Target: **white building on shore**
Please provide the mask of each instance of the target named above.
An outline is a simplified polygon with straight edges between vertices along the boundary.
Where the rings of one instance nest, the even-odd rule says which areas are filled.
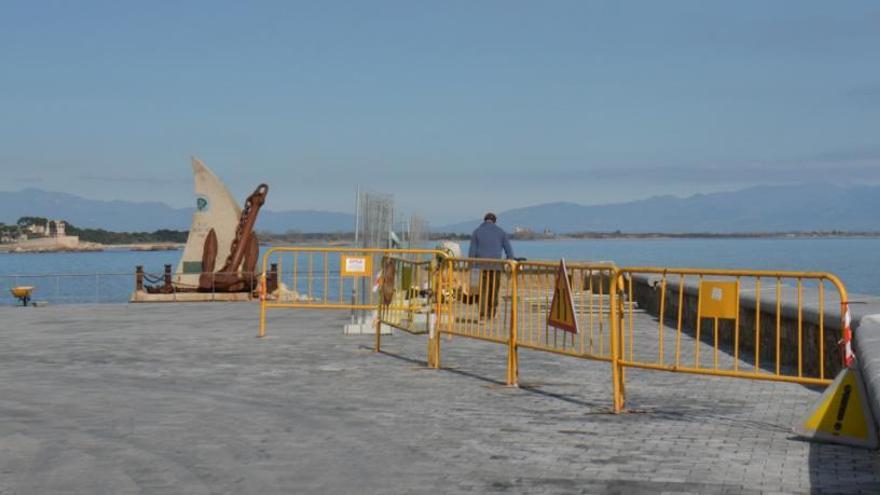
[[[78,236],[70,236],[66,234],[66,223],[62,220],[47,220],[44,225],[33,224],[27,227],[26,232],[21,233],[17,239],[8,239],[16,244],[16,248],[20,248],[24,250],[31,250],[74,249],[78,248],[80,244]],[[3,241],[5,244],[6,240],[4,237]]]

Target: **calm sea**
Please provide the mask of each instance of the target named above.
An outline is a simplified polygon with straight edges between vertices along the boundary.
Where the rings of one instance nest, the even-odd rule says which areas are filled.
[[[693,239],[520,241],[513,244],[516,255],[532,259],[599,261],[613,261],[619,265],[719,268],[739,268],[826,271],[836,274],[843,280],[850,292],[880,295],[880,238],[837,238],[829,239],[775,238],[771,239]],[[0,304],[15,303],[7,289],[16,285],[37,285],[36,299],[57,302],[125,302],[134,286],[133,275],[135,265],[144,265],[147,272],[161,273],[166,262],[176,267],[181,251],[140,252],[112,251],[90,253],[0,254]],[[46,274],[68,274],[63,277],[32,277]],[[467,243],[463,243],[463,251],[467,251]]]

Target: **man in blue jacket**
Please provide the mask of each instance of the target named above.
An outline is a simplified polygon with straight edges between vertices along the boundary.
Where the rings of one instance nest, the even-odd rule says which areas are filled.
[[[484,217],[484,221],[478,228],[474,230],[471,237],[468,256],[472,258],[493,259],[502,259],[502,250],[507,259],[514,259],[514,254],[507,233],[496,224],[497,218],[494,213],[489,212]],[[503,269],[503,264],[486,264],[481,268],[480,283],[480,318],[494,318],[498,301],[498,290]]]

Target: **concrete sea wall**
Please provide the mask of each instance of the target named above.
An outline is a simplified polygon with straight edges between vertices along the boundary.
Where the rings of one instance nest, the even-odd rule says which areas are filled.
[[[858,326],[854,333],[854,345],[859,367],[864,380],[875,419],[880,425],[880,314],[865,315],[859,319]]]

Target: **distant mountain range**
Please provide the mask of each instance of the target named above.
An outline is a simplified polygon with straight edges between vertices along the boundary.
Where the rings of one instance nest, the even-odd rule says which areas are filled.
[[[726,193],[699,194],[685,198],[662,196],[624,203],[586,206],[568,202],[550,203],[498,212],[499,224],[511,231],[515,227],[529,228],[537,232],[547,229],[557,233],[594,232],[730,233],[802,231],[880,231],[880,186],[845,187],[820,184],[793,186],[759,186]],[[0,192],[0,222],[13,223],[21,216],[39,216],[65,219],[80,227],[105,229],[115,231],[152,231],[160,229],[188,230],[193,208],[173,208],[160,202],[96,201],[68,194],[31,189],[15,192]],[[263,209],[256,229],[282,233],[291,230],[305,232],[349,232],[354,230],[354,215],[315,210],[274,211]],[[468,233],[480,223],[479,218],[468,221],[432,228],[437,232]]]
[[[0,192],[0,222],[11,224],[23,216],[35,216],[67,220],[78,227],[103,229],[121,232],[146,231],[150,232],[160,229],[187,230],[191,224],[193,208],[174,208],[160,202],[99,201],[87,199],[66,193],[50,192],[37,189],[26,189],[18,192]],[[256,229],[282,233],[292,229],[309,233],[316,232],[350,232],[354,230],[355,220],[354,215],[342,213],[309,210],[275,211],[265,209],[260,212]]]
[[[880,186],[842,187],[824,184],[808,184],[793,186],[758,186],[731,192],[694,195],[686,198],[659,196],[643,200],[614,204],[586,206],[567,202],[551,203],[499,212],[499,224],[510,230],[514,227],[529,228],[538,232],[548,229],[557,233],[586,232],[610,232],[717,233],[808,231],[880,231]],[[481,220],[475,220],[438,227],[437,232],[469,233]]]

